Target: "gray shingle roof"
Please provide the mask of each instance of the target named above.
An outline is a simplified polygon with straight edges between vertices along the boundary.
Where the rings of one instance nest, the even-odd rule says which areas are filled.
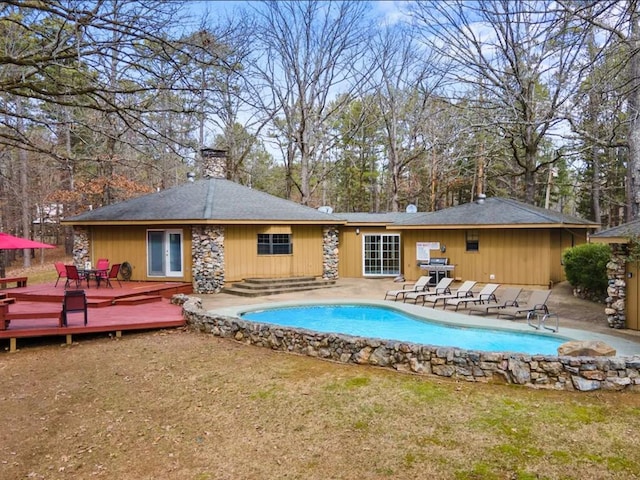
[[[473,202],[433,212],[415,213],[412,217],[397,223],[402,226],[455,225],[482,226],[480,225],[556,225],[561,224],[578,225],[588,227],[595,227],[600,226],[593,222],[558,212],[537,207],[514,200],[504,198],[493,197],[484,199],[484,203]]]
[[[272,222],[301,222],[329,224],[344,223],[339,217],[255,190],[224,179],[214,178],[191,182],[172,188],[82,213],[64,221],[71,223],[78,222],[172,221],[215,221],[226,222],[249,221]]]
[[[407,219],[415,217],[415,213],[398,212],[378,213],[368,213],[356,212],[354,213],[334,213],[334,215],[347,220],[349,224],[380,224],[401,222]]]
[[[640,235],[640,220],[636,220],[615,227],[592,234],[591,237],[602,238],[611,238],[615,237],[620,238],[628,238],[638,236]]]

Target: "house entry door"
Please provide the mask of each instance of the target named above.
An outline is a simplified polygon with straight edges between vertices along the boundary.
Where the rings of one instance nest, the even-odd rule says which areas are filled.
[[[148,253],[147,266],[148,276],[179,277],[183,277],[183,253],[182,230],[149,230],[147,234],[147,249]]]
[[[400,258],[400,235],[396,234],[363,234],[363,250],[364,254],[363,263],[363,271],[364,275],[378,275],[383,276],[398,275],[400,272],[401,259]]]

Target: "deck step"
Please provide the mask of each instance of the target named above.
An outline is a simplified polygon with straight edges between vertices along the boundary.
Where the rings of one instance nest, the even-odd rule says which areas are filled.
[[[162,300],[162,296],[158,295],[140,295],[138,296],[134,296],[115,299],[113,302],[114,305],[137,305],[149,303],[157,302]]]
[[[314,277],[292,277],[290,278],[262,279],[246,279],[240,283],[235,283],[230,287],[223,288],[222,293],[248,297],[255,297],[311,290],[322,288],[329,288],[335,286],[335,280],[325,280]]]

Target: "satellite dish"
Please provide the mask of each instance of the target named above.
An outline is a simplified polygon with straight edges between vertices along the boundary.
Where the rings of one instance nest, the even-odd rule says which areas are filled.
[[[331,214],[333,213],[333,208],[330,206],[320,206],[322,207],[318,207],[318,209],[319,211],[324,213]]]
[[[406,208],[406,213],[415,213],[417,212],[417,208],[416,205],[412,204],[408,204]]]

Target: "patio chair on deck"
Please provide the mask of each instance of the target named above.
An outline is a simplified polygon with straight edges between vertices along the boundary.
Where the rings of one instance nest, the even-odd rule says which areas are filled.
[[[96,264],[96,270],[105,270],[105,271],[109,269],[109,259],[99,258]]]
[[[545,314],[550,313],[546,304],[552,290],[535,290],[532,291],[528,301],[524,304],[520,304],[517,306],[511,307],[507,307],[500,309],[496,312],[498,319],[501,316],[508,316],[515,320],[517,317],[522,316],[527,317],[532,312],[537,312]]]
[[[55,262],[54,265],[55,266],[58,277],[54,286],[55,287],[57,287],[58,281],[59,283],[60,278],[66,278],[67,276],[66,270],[65,266],[63,262]]]
[[[86,326],[88,321],[87,302],[84,290],[66,290],[63,298],[62,319],[63,326],[67,326],[68,322],[68,314],[72,312],[80,312],[84,313],[84,325]]]
[[[114,279],[119,282],[118,283],[121,288],[121,284],[118,278],[118,276],[121,264],[114,264],[111,268],[106,278],[105,278],[107,286],[113,288],[112,283],[111,285],[111,280]]]
[[[107,279],[109,268],[109,260],[104,258],[100,258],[97,262],[95,268],[96,272],[95,274],[98,284],[103,280]]]
[[[488,283],[482,288],[478,294],[465,297],[450,298],[445,300],[444,309],[448,306],[455,306],[455,312],[460,308],[467,308],[470,303],[475,304],[482,304],[486,303],[497,302],[495,292],[500,285],[493,283]]]
[[[399,298],[403,298],[406,293],[426,291],[430,291],[428,285],[431,280],[432,276],[422,276],[413,284],[407,284],[403,285],[402,289],[388,290],[385,294],[385,300],[389,297],[393,297],[396,302]]]
[[[486,315],[487,314],[495,313],[499,310],[506,307],[518,307],[518,298],[523,289],[519,287],[507,287],[495,304],[476,304],[468,306],[469,314],[478,313]]]
[[[76,288],[80,288],[82,281],[86,279],[85,275],[80,273],[75,265],[65,265],[66,275],[67,279],[65,283],[65,289],[69,286],[72,281],[76,281]],[[87,284],[88,287],[88,281]]]

